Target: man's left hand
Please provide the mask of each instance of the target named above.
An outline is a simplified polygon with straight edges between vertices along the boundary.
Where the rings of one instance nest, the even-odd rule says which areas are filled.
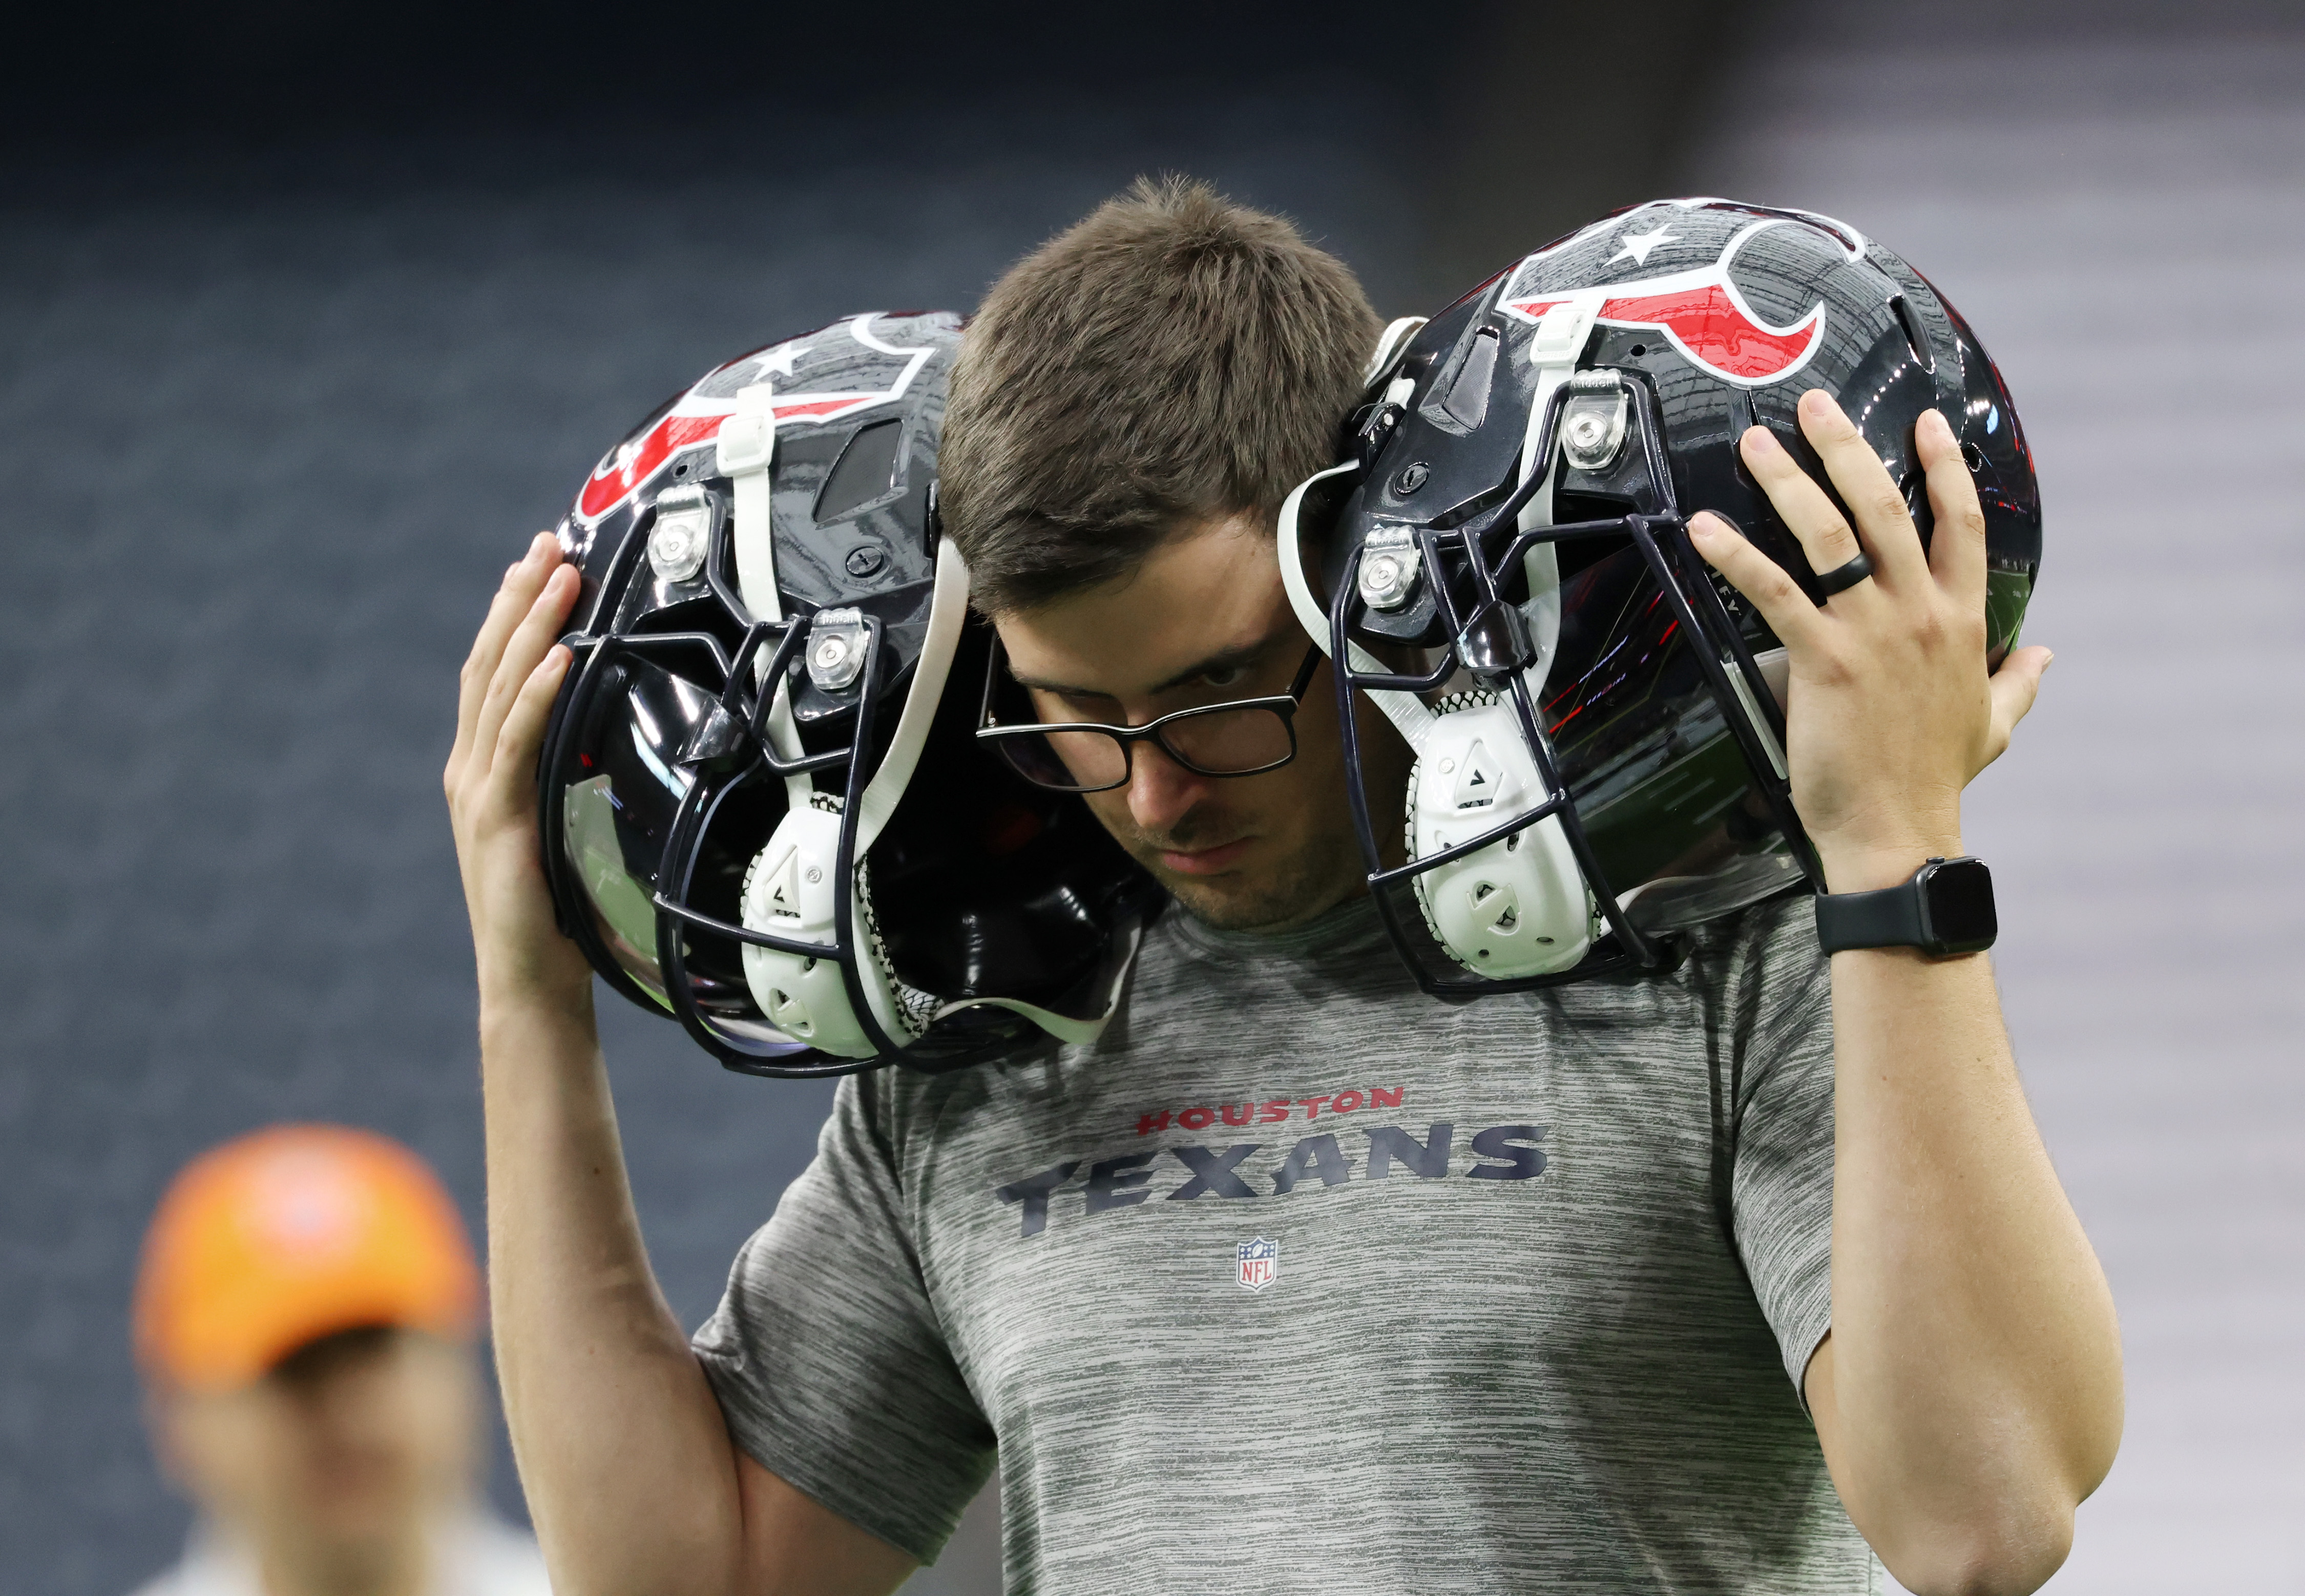
[[[1765,427],[1750,428],[1739,441],[1742,458],[1820,574],[1836,570],[1864,552],[1874,573],[1816,606],[1786,573],[1715,514],[1694,516],[1689,531],[1697,550],[1754,604],[1789,650],[1788,754],[1793,802],[1836,892],[1895,885],[1930,856],[1961,853],[1960,794],[1969,781],[2007,747],[2014,724],[2031,708],[2051,651],[2037,646],[2014,650],[1992,672],[1986,660],[1986,556],[1984,516],[1957,439],[1940,412],[1925,412],[1915,437],[1935,525],[1926,551],[1897,485],[1856,428],[1825,392],[1811,389],[1799,403],[1799,424],[1858,524],[1853,530],[1824,491]]]

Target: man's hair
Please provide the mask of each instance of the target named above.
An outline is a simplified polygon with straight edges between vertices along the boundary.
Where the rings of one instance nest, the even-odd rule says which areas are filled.
[[[1340,429],[1357,402],[1380,324],[1358,283],[1343,262],[1308,243],[1288,220],[1229,202],[1204,183],[1173,177],[1139,182],[1016,264],[992,288],[965,333],[954,373],[940,447],[941,516],[971,569],[976,599],[991,612],[1028,608],[1132,573],[1161,542],[1197,521],[1275,511],[1298,481],[1334,463]]]

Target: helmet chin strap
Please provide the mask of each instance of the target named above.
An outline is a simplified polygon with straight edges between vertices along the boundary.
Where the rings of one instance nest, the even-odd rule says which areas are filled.
[[[1436,865],[1413,879],[1428,929],[1462,966],[1498,979],[1517,979],[1573,969],[1591,946],[1595,907],[1560,818],[1550,814],[1497,843]],[[1411,774],[1408,802],[1408,850],[1412,858],[1427,858],[1535,808],[1547,797],[1545,784],[1512,702],[1488,700],[1442,717]],[[1545,479],[1521,511],[1516,528],[1524,533],[1554,524],[1555,446],[1544,425],[1555,393],[1571,378],[1593,328],[1595,305],[1558,306],[1541,319],[1530,349],[1537,377],[1521,457],[1519,485],[1542,472]],[[1535,656],[1520,674],[1533,705],[1538,705],[1557,650],[1561,620],[1560,577],[1555,545],[1543,541],[1523,556],[1529,596],[1521,607]]]
[[[1428,318],[1421,317],[1408,317],[1394,319],[1382,330],[1376,346],[1365,368],[1363,379],[1364,386],[1373,384],[1391,365],[1400,351],[1418,329],[1425,326]]]
[[[738,391],[736,412],[724,420],[717,439],[716,471],[732,482],[731,537],[738,592],[753,620],[773,624],[783,618],[777,579],[771,516],[771,482],[776,421],[770,385],[764,380]],[[797,760],[802,751],[791,712],[787,684],[777,683],[766,728],[770,743],[780,760]],[[789,804],[805,806],[813,789],[808,776],[801,774],[785,777]],[[756,682],[764,685],[769,653],[764,649],[755,658]]]
[[[807,773],[787,775],[787,811],[769,842],[746,869],[740,914],[744,927],[821,944],[830,955],[837,943],[840,818],[836,799],[820,799]],[[776,423],[771,385],[764,381],[742,388],[718,437],[716,470],[732,483],[731,539],[738,592],[753,622],[773,624],[784,619],[775,558],[772,497]],[[804,956],[746,943],[740,952],[747,985],[765,1017],[784,1032],[834,1056],[855,1057],[877,1051],[855,1014],[838,958]],[[797,761],[803,751],[791,712],[788,681],[767,679],[767,650],[755,658],[756,684],[773,695],[765,727],[768,741],[780,760]],[[883,1033],[910,1038],[894,992],[877,959],[860,961],[860,972],[870,1006]],[[871,924],[852,902],[851,926]]]
[[[1315,645],[1325,654],[1333,654],[1328,615],[1312,591],[1304,569],[1299,519],[1304,495],[1316,483],[1357,469],[1356,462],[1345,462],[1313,475],[1290,492],[1280,512],[1277,529],[1277,551],[1284,587],[1297,618]],[[1365,694],[1398,729],[1413,750],[1421,750],[1436,717],[1416,696],[1408,692],[1380,690]],[[1347,639],[1348,663],[1355,672],[1384,673],[1388,667],[1360,646]]]
[[[1523,506],[1517,525],[1524,532],[1553,525],[1558,452],[1549,436],[1542,436],[1553,396],[1573,374],[1594,326],[1597,301],[1569,301],[1549,309],[1539,321],[1530,350],[1537,376],[1521,458],[1518,486],[1540,471],[1549,479]],[[1556,544],[1545,542],[1534,545],[1523,558],[1530,598],[1522,607],[1535,649],[1535,658],[1523,674],[1533,697],[1538,700],[1556,653],[1561,624],[1560,579]]]
[[[770,931],[823,946],[824,955],[808,956],[747,943],[741,952],[747,984],[765,1017],[786,1033],[838,1057],[871,1057],[880,1050],[854,1011],[837,953],[841,817],[838,800],[815,792],[802,777],[775,832],[747,870],[743,894],[743,923],[750,930]],[[902,993],[878,936],[864,862],[915,772],[945,687],[967,609],[968,573],[948,539],[939,548],[928,624],[921,654],[887,751],[859,799],[855,828],[849,913],[859,976],[880,1033],[904,1043],[915,1039],[926,1029],[934,999],[907,990]],[[786,706],[785,683],[778,683],[778,708]],[[752,592],[745,590],[746,606],[760,615]]]

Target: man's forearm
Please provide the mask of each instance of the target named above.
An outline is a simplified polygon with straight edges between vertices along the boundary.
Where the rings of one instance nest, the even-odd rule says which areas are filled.
[[[594,1591],[724,1592],[733,1589],[743,1536],[735,1452],[715,1399],[650,1269],[628,1187],[587,990],[558,1003],[532,993],[489,993],[483,983],[481,1032],[487,1146],[491,1303],[496,1351],[512,1439],[537,1530],[559,1596]]]
[[[1807,1387],[1835,1482],[1852,1517],[1899,1577],[1917,1590],[2031,1590],[2056,1568],[2070,1544],[2071,1507],[2104,1477],[2119,1440],[2122,1405],[2118,1334],[2107,1286],[2051,1166],[2018,1082],[1989,966],[1982,955],[1936,963],[1910,949],[1836,954],[1833,972],[1837,1064],[1832,1336],[1811,1366]]]

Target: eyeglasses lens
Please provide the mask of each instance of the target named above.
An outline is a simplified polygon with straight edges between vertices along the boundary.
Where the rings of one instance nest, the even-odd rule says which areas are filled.
[[[1127,755],[1120,743],[1104,733],[1093,731],[1053,731],[1018,740],[1047,776],[1035,778],[1076,790],[1095,790],[1125,783],[1128,768]]]
[[[1270,708],[1224,710],[1179,718],[1162,729],[1160,739],[1182,761],[1200,770],[1218,774],[1243,773],[1257,770],[1289,759],[1291,750],[1288,722]]]
[[[1287,719],[1269,708],[1221,709],[1184,717],[1161,728],[1156,738],[1173,757],[1195,770],[1212,775],[1246,774],[1286,762],[1293,751]],[[999,740],[1001,751],[1018,773],[1037,785],[1068,791],[1093,791],[1118,787],[1129,778],[1128,753],[1121,741],[1100,730],[1050,730]]]

